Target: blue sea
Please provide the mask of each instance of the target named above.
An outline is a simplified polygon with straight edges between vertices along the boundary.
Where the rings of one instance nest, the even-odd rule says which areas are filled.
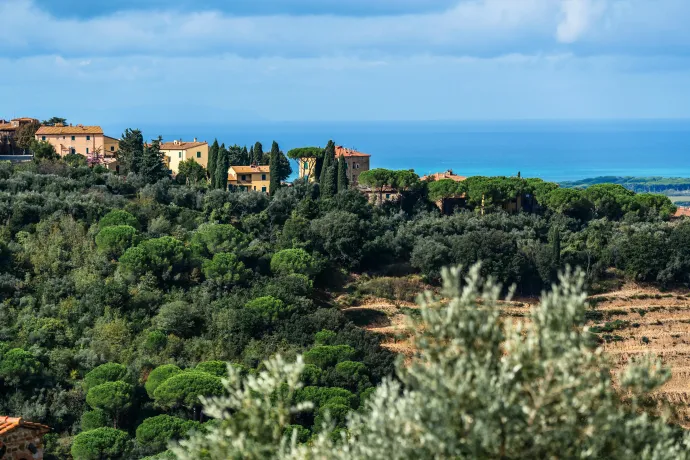
[[[197,138],[211,142],[216,138],[227,145],[252,145],[258,140],[267,152],[275,139],[283,151],[302,146],[324,146],[330,138],[337,144],[371,154],[372,168],[413,169],[420,175],[450,169],[461,175],[516,175],[519,171],[523,177],[537,177],[553,181],[575,180],[599,176],[645,176],[690,177],[690,120],[655,121],[554,121],[446,122],[258,123],[179,125],[139,125],[147,139],[162,135],[165,140]],[[119,136],[126,126],[104,126],[106,134]]]

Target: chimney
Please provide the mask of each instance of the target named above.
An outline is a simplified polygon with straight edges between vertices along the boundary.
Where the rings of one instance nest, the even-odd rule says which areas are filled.
[[[198,142],[196,136],[194,139],[194,143],[197,143]]]

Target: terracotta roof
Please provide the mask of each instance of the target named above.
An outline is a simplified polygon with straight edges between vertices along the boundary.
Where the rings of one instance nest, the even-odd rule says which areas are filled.
[[[37,119],[32,118],[28,117],[19,117],[21,118],[16,118],[12,119],[12,121],[35,122],[39,122],[39,120]]]
[[[371,155],[353,150],[354,149],[350,149],[340,146],[336,146],[336,150],[335,152],[336,158],[340,156],[349,157],[370,157]]]
[[[187,150],[199,146],[207,144],[207,142],[182,142],[178,141],[177,143],[173,142],[169,142],[161,143],[160,150]]]
[[[10,123],[3,123],[5,124],[0,124],[0,131],[1,131],[15,130],[19,128],[16,126],[14,126]]]
[[[451,169],[447,171],[442,173],[436,173],[422,177],[420,180],[424,181],[427,180],[433,181],[445,179],[450,179],[459,182],[466,180],[467,178],[464,176],[455,175]]]
[[[230,168],[236,173],[266,173],[270,172],[270,166],[266,165],[259,166],[231,166]]]
[[[22,427],[34,430],[38,430],[43,433],[47,433],[51,430],[48,426],[32,422],[25,421],[21,418],[16,418],[5,416],[0,416],[0,436],[5,435],[17,428]]]
[[[118,141],[119,143],[119,139],[109,136],[105,135],[103,136],[108,139]]]
[[[677,210],[674,216],[677,217],[690,216],[690,207],[677,207]]]
[[[74,126],[41,126],[36,133],[36,135],[72,135],[103,134],[103,129],[99,126],[91,126],[78,125]]]

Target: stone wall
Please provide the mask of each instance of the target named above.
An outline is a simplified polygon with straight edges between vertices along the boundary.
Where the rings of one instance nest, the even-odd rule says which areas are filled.
[[[4,456],[0,457],[1,460],[22,460],[43,459],[43,445],[42,436],[38,430],[22,427],[18,427],[4,435],[0,435],[0,441],[6,448]]]

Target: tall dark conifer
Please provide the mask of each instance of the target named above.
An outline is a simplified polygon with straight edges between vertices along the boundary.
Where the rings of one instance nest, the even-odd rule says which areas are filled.
[[[258,165],[262,163],[263,159],[263,147],[261,143],[260,142],[256,142],[253,149],[253,156],[251,162],[256,164]]]
[[[321,196],[332,196],[337,188],[337,166],[335,156],[335,143],[330,139],[324,151],[324,158],[319,179]]]
[[[275,194],[280,186],[280,151],[278,143],[274,141],[271,148],[269,166],[270,164],[270,181],[269,190],[271,197]]]
[[[207,169],[209,177],[211,184],[211,188],[215,188],[215,170],[216,168],[219,149],[220,148],[217,139],[215,139],[212,145],[209,150],[209,156],[208,160]]]
[[[250,165],[252,160],[248,150],[246,146],[245,145],[242,149],[242,165]]]
[[[144,150],[144,141],[143,136],[140,130],[126,129],[121,138],[119,145],[119,150],[117,154],[121,169],[121,174],[126,174],[130,172],[139,173],[139,169]]]
[[[163,178],[168,174],[163,158],[163,155],[160,151],[161,138],[153,140],[149,145],[145,145],[139,166],[139,174],[144,177],[148,183],[154,183]]]
[[[215,172],[214,174],[215,178],[214,184],[214,188],[223,190],[227,189],[228,170],[230,166],[230,159],[229,152],[225,148],[223,143],[219,150],[217,162]]]
[[[337,168],[337,189],[339,193],[346,191],[348,188],[349,183],[347,175],[347,164],[345,160],[344,156],[341,155],[338,159]]]

